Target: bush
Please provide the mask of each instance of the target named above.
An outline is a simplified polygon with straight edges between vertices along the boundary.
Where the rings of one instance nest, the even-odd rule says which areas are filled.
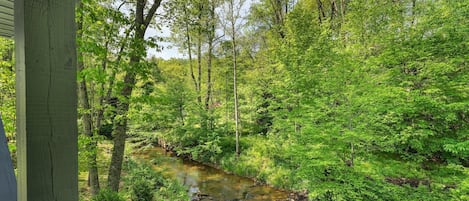
[[[147,164],[140,164],[130,160],[126,162],[125,169],[127,169],[128,173],[126,180],[132,201],[152,201],[154,196],[154,192],[155,192],[164,184],[164,180],[162,174],[152,169],[151,165]]]
[[[154,196],[153,190],[154,192],[155,188],[155,187],[151,181],[148,181],[143,178],[137,178],[131,185],[131,200],[134,201],[152,201]]]
[[[187,187],[175,180],[166,179],[164,183],[164,186],[160,188],[156,195],[155,200],[180,201],[184,201],[189,200],[188,190]]]
[[[118,193],[114,191],[108,190],[110,189],[101,189],[98,193],[97,195],[92,198],[92,201],[125,201],[125,199]]]

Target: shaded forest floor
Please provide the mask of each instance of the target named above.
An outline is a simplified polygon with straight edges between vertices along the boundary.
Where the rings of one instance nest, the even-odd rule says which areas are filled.
[[[79,191],[80,201],[106,201],[111,200],[116,201],[146,199],[141,191],[149,193],[153,200],[163,200],[184,201],[189,200],[187,192],[187,188],[175,180],[168,178],[162,173],[152,168],[148,161],[140,160],[134,156],[140,150],[132,144],[128,144],[125,151],[125,159],[119,193],[110,192],[106,191],[108,170],[111,160],[112,142],[105,140],[99,143],[97,152],[99,176],[101,190],[102,192],[96,197],[92,197],[90,188],[88,185],[88,173],[82,160],[80,161],[79,176]]]

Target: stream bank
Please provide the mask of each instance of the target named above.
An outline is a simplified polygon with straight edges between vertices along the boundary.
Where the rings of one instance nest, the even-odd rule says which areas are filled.
[[[177,180],[189,188],[189,193],[193,200],[218,200],[229,201],[234,200],[253,201],[276,200],[280,201],[291,200],[303,200],[303,196],[299,196],[299,194],[288,191],[277,189],[267,185],[262,185],[249,178],[243,177],[225,172],[219,169],[191,160],[178,157],[170,151],[164,149],[160,147],[152,147],[139,154],[139,158],[151,161],[155,169],[161,171]]]

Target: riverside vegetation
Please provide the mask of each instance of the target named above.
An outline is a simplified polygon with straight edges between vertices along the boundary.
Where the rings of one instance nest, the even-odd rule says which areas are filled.
[[[215,166],[229,172],[255,179],[258,183],[306,193],[310,200],[469,200],[469,0],[262,0],[256,1],[230,0],[178,0],[170,1],[148,0],[123,1],[119,0],[81,0],[77,8],[79,70],[80,158],[81,178],[84,198],[106,200],[120,189],[126,199],[143,200],[135,196],[152,191],[155,200],[188,200],[185,187],[142,164],[127,161],[133,148],[125,145],[130,138],[136,144],[153,146],[159,144],[182,156]],[[0,106],[10,142],[14,142],[14,71],[11,40],[0,39]],[[167,51],[164,41],[186,55],[182,58],[164,59],[147,56],[156,51]],[[151,31],[160,29],[171,32],[170,37],[160,37]],[[101,144],[107,144],[109,153],[102,155]]]

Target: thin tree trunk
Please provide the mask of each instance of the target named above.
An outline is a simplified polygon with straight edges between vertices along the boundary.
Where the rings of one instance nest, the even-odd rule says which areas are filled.
[[[286,12],[284,14],[283,7],[283,1],[279,0],[269,0],[270,3],[274,13],[274,21],[276,26],[277,24],[277,31],[280,36],[282,39],[285,38],[285,34],[281,27],[283,27],[285,18]],[[287,2],[285,6],[285,11],[287,11]]]
[[[106,98],[105,94],[104,94],[106,82],[102,82],[101,85],[101,93],[99,97],[99,102],[98,100],[99,107],[98,111],[95,114],[95,118],[96,126],[94,130],[94,132],[97,136],[99,130],[101,126],[101,122],[104,117],[104,101]],[[102,70],[105,74],[107,67],[108,61],[109,45],[109,41],[111,37],[110,38],[110,35],[105,44],[105,52],[101,67]],[[109,85],[109,89],[113,88],[111,86],[113,85]]]
[[[105,105],[104,101],[106,100],[110,100],[113,90],[114,83],[116,76],[116,71],[112,71],[109,81],[108,88],[106,93],[105,96],[101,96],[100,103],[100,107],[98,111],[97,112],[96,122],[95,133],[98,133],[100,128],[101,128],[102,122],[104,118]],[[119,66],[122,59],[122,54],[125,48],[125,45],[130,35],[130,32],[127,32],[123,42],[122,42],[120,47],[119,50],[118,55],[115,61],[117,67],[118,66]],[[104,65],[103,68],[105,68]]]
[[[197,81],[198,79],[197,86],[197,100],[200,105],[202,103],[201,94],[201,85],[202,67],[202,49],[201,51],[202,41],[201,37],[202,31],[201,33],[200,27],[198,31],[197,48],[197,62],[198,74]]]
[[[225,108],[225,123],[227,126],[229,121],[230,123],[230,110],[231,110],[228,103],[230,98],[231,94],[229,91],[229,80],[230,74],[229,70],[226,70],[225,75],[225,103],[226,107]]]
[[[86,81],[82,80],[79,85],[81,107],[86,111],[82,116],[83,126],[85,135],[90,138],[91,141],[86,145],[86,149],[92,153],[88,156],[87,161],[88,159],[88,165],[89,179],[88,183],[90,187],[92,195],[96,195],[100,188],[99,183],[98,171],[97,166],[97,157],[95,152],[97,148],[97,142],[92,138],[93,136],[92,118],[90,113],[91,107],[88,100],[88,94],[86,86]],[[83,62],[79,61],[78,64],[80,73],[83,69]]]
[[[86,145],[87,150],[91,150],[91,154],[87,158],[89,175],[88,176],[88,184],[90,187],[91,195],[96,195],[100,188],[97,164],[97,154],[96,156],[97,142],[93,138],[93,131],[91,111],[91,106],[89,102],[86,80],[82,79],[79,84],[79,94],[81,107],[86,111],[82,116],[83,126],[85,135],[91,138],[91,142]],[[78,53],[78,71],[81,72],[84,70],[83,54],[80,50]],[[80,38],[82,38],[83,22],[83,14],[82,14],[77,24],[78,36]],[[81,2],[79,4],[79,9],[83,9]]]
[[[209,110],[210,100],[211,100],[212,86],[211,74],[212,66],[212,58],[213,46],[215,30],[215,26],[213,20],[215,17],[215,5],[210,5],[212,6],[210,10],[210,17],[209,24],[210,28],[208,40],[208,49],[207,68],[207,91],[205,99],[205,106],[206,110]]]
[[[192,51],[191,45],[192,47],[190,33],[189,24],[188,20],[186,20],[185,29],[186,34],[187,48],[189,60],[189,65],[190,69],[191,77],[194,83],[195,89],[197,92],[198,90],[198,84],[194,74],[193,66]],[[185,5],[183,6],[184,14],[188,16],[187,11]]]
[[[233,63],[233,78],[234,100],[235,124],[236,146],[236,156],[239,157],[240,153],[239,140],[240,136],[239,127],[239,115],[238,104],[237,83],[237,54],[236,50],[237,46],[236,41],[236,34],[235,25],[236,21],[234,12],[234,4],[233,0],[230,1],[231,11],[231,17],[230,15],[231,21],[232,45]]]
[[[203,21],[202,16],[203,8],[204,4],[200,2],[198,4],[198,10],[199,14],[198,15],[198,19],[199,25],[197,25],[197,71],[198,69],[197,75],[198,73],[197,82],[197,100],[199,104],[202,104],[201,89],[202,66],[202,28],[200,23]]]
[[[338,10],[337,7],[336,0],[331,0],[331,17],[330,15],[331,22],[337,14]]]
[[[185,124],[184,111],[184,107],[183,105],[179,105],[179,112],[181,121],[181,125],[184,126]],[[183,101],[184,100],[180,101],[183,102]]]
[[[318,19],[320,24],[322,23],[322,19],[325,18],[325,14],[322,2],[320,1],[322,0],[317,0],[318,14]]]
[[[285,7],[284,14],[285,15],[289,12],[288,8],[289,4],[289,2],[290,1],[286,0],[284,7]]]
[[[236,48],[235,50],[236,46],[235,37],[233,37],[232,46],[233,44],[233,76],[234,82],[233,80],[234,88],[234,104],[235,110],[234,108],[235,116],[235,122],[236,142],[236,153],[239,158],[240,153],[239,142],[239,118],[238,103],[237,84],[237,67]]]
[[[211,79],[212,58],[213,45],[212,41],[209,41],[208,55],[207,64],[207,93],[205,99],[205,106],[206,110],[209,110],[209,106],[211,97],[211,90],[212,86]]]

